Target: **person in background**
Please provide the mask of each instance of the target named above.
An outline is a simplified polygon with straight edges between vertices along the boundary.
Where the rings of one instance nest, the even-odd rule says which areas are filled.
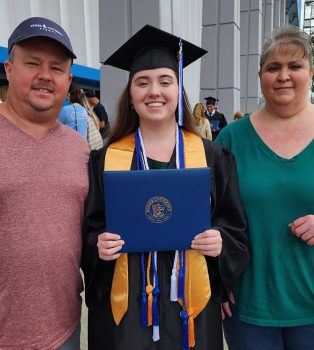
[[[81,250],[81,232],[84,204],[88,189],[88,171],[87,166],[89,154],[88,145],[79,134],[61,124],[57,118],[67,94],[72,78],[70,71],[75,56],[68,36],[59,25],[48,19],[40,17],[33,17],[27,19],[18,25],[8,40],[9,59],[3,63],[9,85],[6,101],[0,104],[0,254],[0,349],[43,349],[76,350],[80,348],[80,329],[82,278],[80,272]]]
[[[86,141],[87,139],[88,114],[87,111],[82,105],[82,98],[83,92],[79,87],[72,85],[69,90],[68,97],[70,104],[66,106],[63,106],[59,115],[58,118],[61,123],[71,128],[77,132],[81,134],[81,135]]]
[[[241,198],[248,221],[252,255],[252,262],[246,269],[234,291],[236,305],[224,305],[227,314],[232,317],[224,319],[225,336],[230,350],[312,350],[314,342],[314,221],[314,169],[313,165],[314,151],[314,106],[309,102],[308,91],[311,87],[313,74],[312,48],[309,36],[297,27],[289,26],[274,30],[266,40],[262,49],[259,74],[261,89],[266,102],[263,108],[229,125],[220,134],[216,142],[231,150],[236,157],[239,176]]]
[[[105,108],[100,102],[100,101],[97,96],[95,90],[89,89],[85,91],[85,95],[88,99],[88,100],[99,120],[99,124],[100,132],[104,140],[107,137],[110,130],[110,126],[107,112],[106,112]]]
[[[82,90],[81,101],[82,106],[86,109],[88,116],[87,138],[87,140],[89,144],[91,150],[97,150],[103,147],[103,140],[99,130],[99,120],[93,110],[89,103],[89,102],[83,91]]]
[[[202,103],[197,103],[195,106],[193,111],[194,123],[195,128],[199,135],[200,136],[209,140],[212,140],[212,135],[210,125],[208,120],[205,116],[205,110]]]
[[[183,99],[179,104],[179,65],[185,66],[183,62],[178,63],[179,38],[147,24],[104,63],[130,72],[129,80],[118,105],[116,122],[105,148],[91,153],[89,194],[85,207],[83,266],[86,289],[86,302],[89,309],[89,350],[109,349],[114,350],[154,350],[158,349],[177,350],[196,346],[200,350],[223,350],[221,322],[220,301],[228,298],[228,292],[249,261],[248,240],[246,233],[246,223],[238,195],[236,166],[232,155],[217,145],[194,134],[192,117],[184,92],[180,92]],[[131,170],[185,168],[194,167],[212,167],[211,196],[211,217],[212,227],[202,232],[196,232],[191,244],[191,249],[180,253],[181,259],[184,255],[190,263],[188,270],[193,269],[193,281],[186,279],[187,283],[183,293],[191,288],[199,290],[198,294],[189,295],[185,309],[180,306],[174,289],[170,287],[170,278],[176,279],[176,257],[179,252],[171,251],[162,252],[119,254],[123,243],[123,232],[106,232],[106,220],[102,174],[103,170]],[[186,65],[201,57],[206,51],[182,39]],[[157,262],[153,272],[155,277],[146,287],[146,270],[149,276],[154,264],[152,260]],[[156,306],[151,309],[151,301]]]
[[[234,121],[240,120],[243,116],[243,113],[240,111],[238,111],[234,113]]]
[[[206,108],[205,115],[208,119],[210,123],[212,133],[212,137],[214,141],[219,134],[220,130],[224,128],[227,124],[225,117],[222,113],[218,112],[216,108],[216,105],[219,100],[214,98],[210,96],[205,98],[206,102]]]

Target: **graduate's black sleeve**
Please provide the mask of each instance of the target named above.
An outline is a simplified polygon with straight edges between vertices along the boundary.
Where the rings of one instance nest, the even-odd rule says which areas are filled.
[[[235,159],[232,154],[213,142],[203,140],[206,152],[207,163],[212,169],[211,196],[212,218],[212,227],[220,231],[223,240],[222,251],[218,258],[207,257],[214,298],[219,301],[225,301],[227,298],[227,294],[232,288],[236,280],[241,274],[250,260],[249,244],[247,232],[247,225],[245,216],[240,199],[236,166]]]
[[[110,288],[112,279],[115,262],[107,262],[99,259],[97,243],[99,234],[103,233],[106,229],[105,206],[103,198],[104,189],[103,188],[102,175],[104,164],[105,149],[91,152],[89,163],[89,192],[85,204],[84,213],[83,242],[82,261],[81,266],[84,273],[85,287],[85,300],[88,307],[94,307],[103,299]]]
[[[221,118],[220,129],[224,128],[227,124],[226,118],[225,118],[224,114],[221,113]]]

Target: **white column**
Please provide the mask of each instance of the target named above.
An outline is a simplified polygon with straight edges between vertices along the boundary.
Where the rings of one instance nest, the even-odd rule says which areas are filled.
[[[240,0],[235,0],[231,2],[228,0],[204,0],[203,7],[203,22],[202,41],[203,47],[209,51],[209,52],[203,60],[201,70],[201,97],[212,96],[219,99],[219,108],[221,112],[225,114],[227,120],[232,121],[234,112],[240,109],[240,45]]]
[[[248,113],[252,112],[257,109],[258,103],[261,95],[258,75],[259,67],[259,62],[261,50],[262,32],[262,0],[241,0],[241,111]]]

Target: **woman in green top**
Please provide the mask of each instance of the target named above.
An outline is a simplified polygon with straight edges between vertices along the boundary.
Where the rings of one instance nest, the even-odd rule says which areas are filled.
[[[252,262],[242,276],[234,291],[235,297],[235,305],[223,304],[225,313],[231,317],[224,320],[225,334],[230,350],[275,350],[288,349],[309,350],[314,348],[314,171],[314,106],[309,102],[308,93],[311,86],[313,73],[311,44],[308,36],[296,27],[284,27],[274,31],[264,44],[261,57],[259,74],[261,87],[266,102],[264,108],[249,115],[225,128],[216,141],[234,153],[237,161],[241,199],[247,216],[252,253]]]

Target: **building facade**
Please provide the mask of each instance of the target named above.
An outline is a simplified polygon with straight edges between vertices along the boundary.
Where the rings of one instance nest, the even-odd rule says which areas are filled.
[[[185,85],[192,107],[199,101],[204,102],[204,97],[211,96],[220,99],[219,108],[230,122],[233,118],[233,113],[238,110],[249,113],[256,109],[261,98],[258,76],[260,54],[262,43],[266,35],[274,28],[289,24],[300,25],[303,0],[113,0],[0,0],[0,20],[2,24],[0,34],[0,84],[4,79],[3,62],[7,57],[7,39],[18,23],[31,16],[42,16],[53,20],[63,26],[69,35],[78,58],[73,67],[74,81],[84,87],[100,87],[102,101],[109,113],[110,118],[114,118],[115,106],[128,78],[128,73],[100,64],[145,24],[150,24],[172,33],[205,48],[208,52],[202,59],[186,68],[184,72]],[[308,23],[312,24],[312,5],[314,1],[306,1],[306,17],[303,29],[308,30]]]
[[[253,112],[258,106],[261,98],[261,94],[258,76],[259,64],[262,43],[265,37],[272,29],[289,24],[299,25],[299,14],[302,1],[292,0],[114,0],[100,0],[100,61],[103,62],[132,35],[147,23],[165,30],[203,47],[209,51],[202,59],[186,68],[184,74],[185,88],[189,97],[192,108],[199,101],[204,103],[204,97],[211,96],[220,99],[219,108],[225,115],[228,121],[233,120],[234,111]],[[111,116],[115,113],[114,107],[128,79],[128,74],[120,70],[106,66],[101,66],[101,85],[102,93]]]

